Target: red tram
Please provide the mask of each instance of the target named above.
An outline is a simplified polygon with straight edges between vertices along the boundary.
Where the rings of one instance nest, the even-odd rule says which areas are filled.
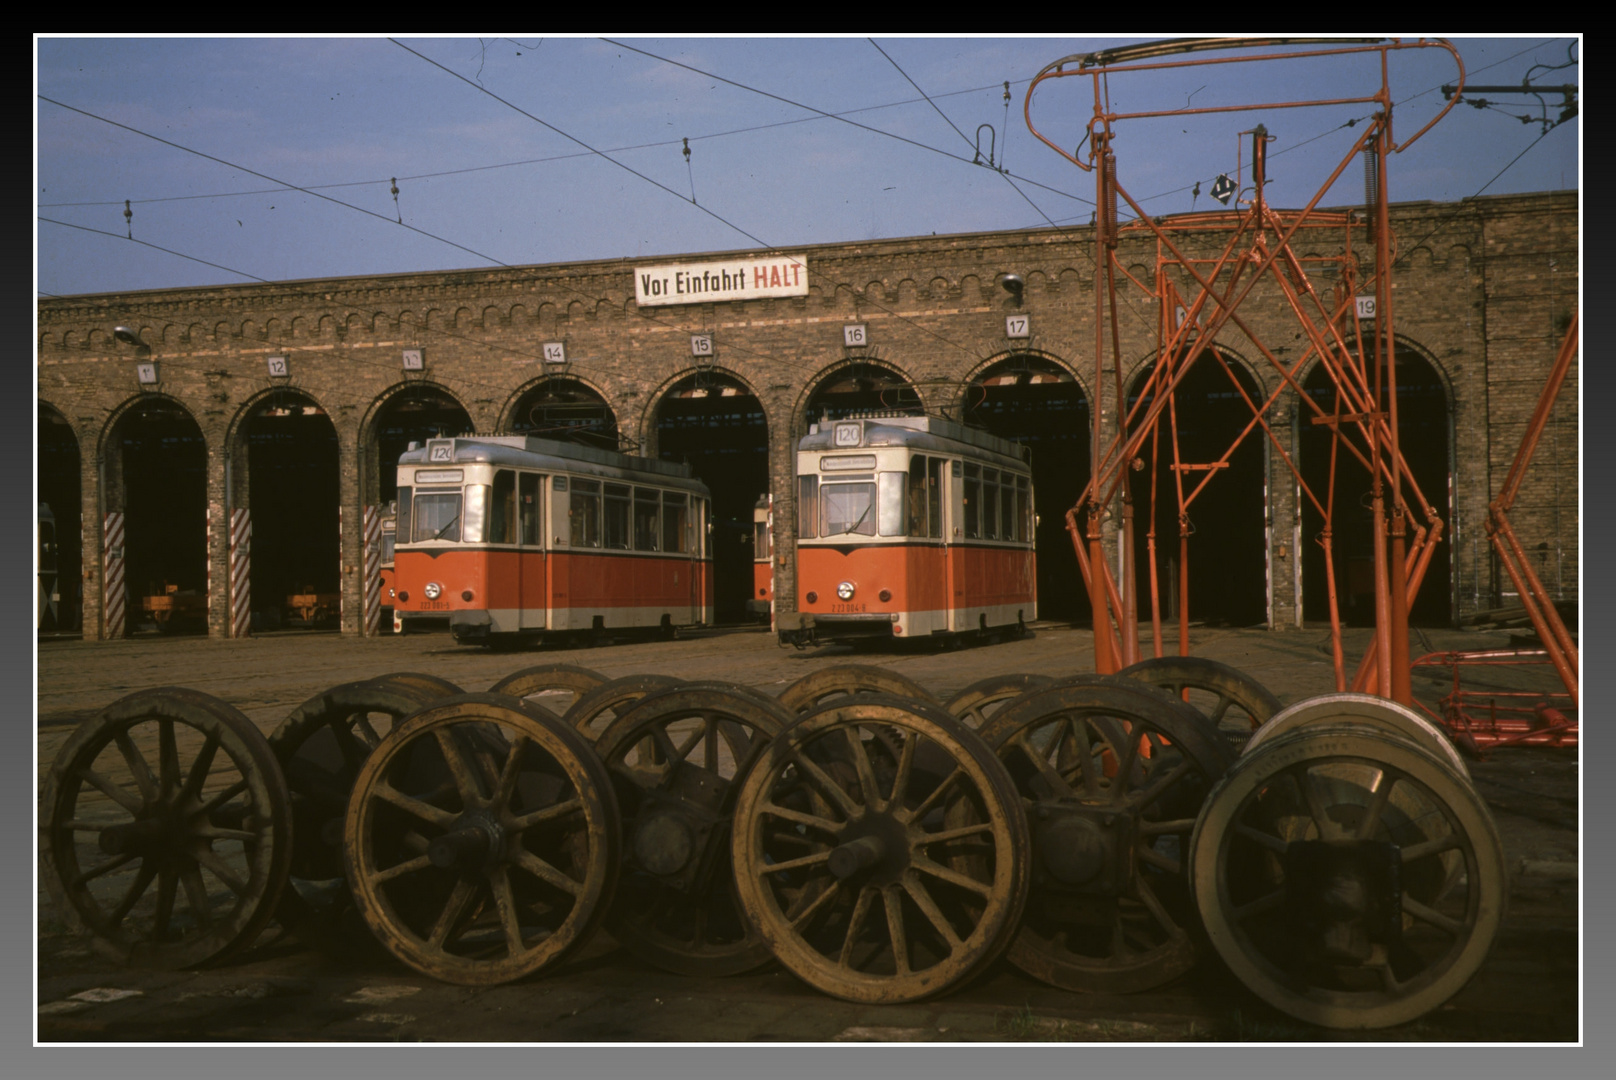
[[[797,611],[776,616],[780,641],[799,645],[852,638],[899,639],[1023,629],[1036,615],[1033,491],[1025,451],[1018,445],[937,417],[865,416],[815,424],[800,442],[797,458]]]
[[[754,505],[753,565],[752,594],[746,603],[747,616],[758,621],[772,623],[774,610],[774,562],[772,496],[765,494]]]
[[[671,634],[678,627],[710,624],[713,604],[712,563],[708,539],[710,493],[687,466],[529,436],[476,435],[428,440],[399,459],[394,565],[395,621],[401,632],[429,621],[446,622],[455,640],[474,644],[637,628]]]

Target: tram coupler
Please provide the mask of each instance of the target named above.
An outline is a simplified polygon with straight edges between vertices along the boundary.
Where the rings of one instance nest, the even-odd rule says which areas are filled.
[[[451,635],[457,643],[468,644],[481,644],[486,643],[492,631],[492,618],[487,610],[458,610],[450,613],[449,624]]]
[[[1392,944],[1400,938],[1402,893],[1400,850],[1394,843],[1370,840],[1300,841],[1290,843],[1285,855],[1285,906],[1292,933],[1308,953],[1329,964],[1363,964],[1375,955],[1375,947]]]

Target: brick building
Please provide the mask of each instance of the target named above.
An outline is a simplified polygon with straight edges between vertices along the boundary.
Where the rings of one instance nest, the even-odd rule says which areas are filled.
[[[737,617],[749,589],[747,528],[756,497],[772,492],[778,521],[793,521],[792,448],[811,419],[859,408],[927,409],[981,424],[1032,445],[1039,508],[1040,608],[1044,617],[1087,619],[1087,604],[1060,518],[1086,480],[1096,312],[1092,230],[1044,229],[815,245],[789,251],[808,266],[806,295],[674,304],[636,300],[636,278],[652,266],[743,261],[747,252],[76,296],[38,302],[39,499],[53,508],[62,544],[64,623],[101,638],[139,620],[141,597],[172,587],[194,597],[213,635],[277,622],[289,590],[340,594],[343,632],[364,632],[365,529],[393,490],[388,465],[410,440],[440,433],[529,429],[689,460],[714,490],[720,617]],[[1575,191],[1394,205],[1399,398],[1409,461],[1448,529],[1413,617],[1440,625],[1514,601],[1483,532],[1487,502],[1506,471],[1578,298],[1578,200]],[[1257,432],[1193,511],[1191,618],[1284,629],[1324,620],[1323,569],[1309,516],[1281,455]],[[1570,599],[1578,592],[1578,398],[1575,368],[1512,516],[1549,589]],[[1246,334],[1231,329],[1211,343],[1229,367],[1181,388],[1185,454],[1250,418],[1231,386],[1279,396],[1273,435],[1305,472],[1329,468],[1289,386]],[[1125,388],[1153,361],[1157,304],[1142,291],[1125,298],[1117,327]],[[1244,310],[1248,327],[1280,361],[1306,352],[1278,289],[1258,290]],[[1367,528],[1353,512],[1337,517],[1338,567],[1346,617],[1360,620]],[[1148,285],[1156,271],[1157,243],[1141,230],[1123,232],[1119,249],[1133,276]],[[1311,274],[1323,289],[1346,246],[1321,233]],[[787,606],[794,594],[789,526],[780,530],[777,592]],[[1183,221],[1188,249],[1210,253],[1220,239]],[[1163,547],[1177,551],[1177,521],[1157,520]],[[1102,426],[1117,423],[1108,362]],[[1303,392],[1322,393],[1313,363],[1296,376]],[[230,559],[250,520],[251,564]],[[1026,316],[1027,336],[1009,337],[1008,315]],[[706,334],[713,351],[699,356],[691,337]],[[1006,274],[1026,283],[1017,293],[1000,286]]]

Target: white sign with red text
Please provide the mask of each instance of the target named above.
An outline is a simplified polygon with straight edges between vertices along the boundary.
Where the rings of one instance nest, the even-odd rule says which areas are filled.
[[[808,274],[805,258],[785,255],[766,257],[741,257],[719,261],[686,262],[635,267],[634,271],[636,298],[639,307],[720,302],[777,297],[806,296],[808,292]]]

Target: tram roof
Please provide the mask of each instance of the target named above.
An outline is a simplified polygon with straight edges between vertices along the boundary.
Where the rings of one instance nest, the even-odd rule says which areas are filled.
[[[474,434],[429,442],[450,441],[453,445],[452,454],[454,463],[482,463],[568,471],[609,474],[620,470],[660,476],[672,481],[684,481],[687,485],[702,486],[689,465],[539,437],[515,434]],[[397,463],[402,466],[431,464],[426,445],[403,452]]]
[[[1007,459],[1023,466],[1027,463],[1027,447],[954,421],[932,416],[919,416],[876,413],[851,415],[810,425],[810,432],[799,441],[799,450],[807,452],[832,452],[852,448],[834,445],[835,424],[859,421],[863,427],[860,447],[900,447],[958,453],[962,444]]]

